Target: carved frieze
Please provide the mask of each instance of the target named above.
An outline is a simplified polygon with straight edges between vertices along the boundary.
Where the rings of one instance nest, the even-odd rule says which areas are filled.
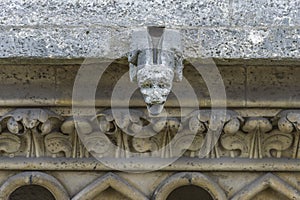
[[[224,157],[258,159],[265,158],[299,158],[299,135],[300,111],[296,110],[283,111],[273,117],[244,117],[233,111],[227,110],[224,116],[212,127],[212,120],[216,119],[215,114],[209,110],[201,110],[195,111],[185,117],[173,117],[169,118],[159,117],[148,117],[142,111],[136,110],[127,111],[122,109],[114,111],[110,110],[105,110],[92,117],[87,116],[76,120],[69,116],[61,116],[45,109],[16,109],[2,116],[1,120],[0,147],[1,156],[47,157],[86,158],[93,156],[100,158],[104,157],[113,158],[146,157],[171,158],[180,156],[204,158],[219,158]]]
[[[39,109],[16,109],[6,114],[0,119],[2,128],[0,136],[1,140],[1,144],[0,148],[4,155],[15,156],[38,157],[45,155],[45,149],[44,138],[49,134],[56,130],[63,119],[62,117],[54,113],[47,110]]]

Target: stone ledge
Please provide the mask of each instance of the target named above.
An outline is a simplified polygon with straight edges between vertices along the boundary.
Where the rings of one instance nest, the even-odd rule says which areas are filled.
[[[300,167],[299,160],[295,159],[278,159],[270,158],[255,160],[236,158],[205,159],[192,158],[179,158],[178,160],[167,166],[163,167],[160,171],[229,171],[270,171],[300,172]],[[13,158],[2,158],[0,160],[0,169],[3,170],[45,170],[50,171],[54,170],[65,171],[71,171],[75,170],[86,171],[112,171],[112,169],[94,158],[73,159],[63,158],[25,158],[21,157]],[[130,159],[126,158],[127,159],[111,159],[110,166],[115,165],[119,170],[132,171],[150,171],[154,168],[157,169],[162,163],[166,163],[166,159],[152,159],[148,158],[137,163]],[[143,162],[143,166],[139,165]]]

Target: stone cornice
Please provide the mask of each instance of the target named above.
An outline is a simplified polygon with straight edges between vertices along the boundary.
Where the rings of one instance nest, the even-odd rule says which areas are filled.
[[[269,158],[257,159],[235,158],[204,159],[183,157],[160,169],[162,160],[155,158],[149,158],[137,161],[138,160],[129,158],[123,159],[110,159],[110,166],[107,166],[103,163],[93,158],[83,158],[79,159],[67,158],[52,158],[48,157],[38,158],[34,158],[14,157],[16,158],[0,157],[0,170],[27,170],[66,171],[114,171],[115,169],[110,167],[117,167],[117,171],[138,172],[149,171],[153,171],[153,169],[159,169],[159,171],[194,171],[213,172],[217,171],[228,172],[238,172],[242,171],[253,172],[270,172],[268,171],[277,172],[300,172],[299,160],[295,159],[283,158],[279,159]]]

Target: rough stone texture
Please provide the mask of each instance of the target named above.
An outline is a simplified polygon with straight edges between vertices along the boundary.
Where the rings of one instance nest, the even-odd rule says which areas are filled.
[[[109,47],[110,29],[104,28],[92,28],[92,30],[88,28],[63,28],[59,27],[35,28],[2,28],[0,32],[0,41],[1,39],[0,47],[1,57],[51,57],[80,57],[99,56],[107,54],[108,49]]]
[[[125,0],[62,0],[2,0],[0,4],[0,94],[0,113],[4,115],[1,132],[0,199],[7,197],[19,186],[37,184],[47,188],[58,199],[128,199],[158,199],[168,195],[171,190],[159,189],[165,185],[181,187],[183,183],[192,183],[208,191],[212,195],[221,196],[220,200],[233,199],[275,199],[300,199],[299,134],[300,112],[287,110],[281,113],[282,108],[300,108],[299,86],[300,0],[244,0],[213,1],[209,0],[147,0],[143,1]],[[132,173],[118,172],[89,157],[79,141],[70,118],[64,118],[71,131],[67,133],[60,125],[61,116],[71,116],[70,108],[72,101],[72,91],[77,71],[85,57],[118,58],[125,55],[129,50],[131,34],[134,29],[151,25],[163,25],[169,28],[180,30],[183,36],[184,58],[214,57],[223,62],[218,68],[222,76],[226,90],[228,106],[238,108],[240,113],[244,113],[242,117],[234,116],[226,121],[220,141],[206,159],[194,158],[197,149],[189,148],[184,157],[156,172],[144,173],[160,166],[163,159],[148,159],[142,163],[128,159],[113,159],[112,166],[127,171],[138,171],[143,173]],[[95,96],[98,109],[111,106],[111,93],[121,76],[128,71],[128,63],[119,59],[109,67],[99,82],[99,87]],[[194,89],[201,108],[210,107],[210,95],[203,79],[190,64],[188,58],[185,64],[184,75],[190,82]],[[201,132],[201,126],[196,130],[198,124],[209,130],[204,124],[210,123],[195,112],[188,124],[184,124],[183,130]],[[170,117],[178,116],[178,103],[175,96],[170,95],[166,104],[170,109]],[[137,91],[131,98],[130,107],[145,107],[141,94]],[[181,83],[178,87],[184,96],[182,107],[191,105],[191,98],[186,93],[185,85]],[[167,130],[176,131],[180,126],[171,120],[167,122]],[[124,134],[123,141],[130,145],[131,149],[138,151],[131,136],[126,139]],[[38,109],[27,108],[46,106],[53,110],[59,111],[60,115]],[[25,191],[21,198],[32,199]],[[128,125],[132,125],[127,115],[122,121],[128,120]],[[45,191],[40,191],[38,195],[45,197]],[[129,75],[126,81],[125,87],[129,86]],[[26,138],[32,138],[32,142],[24,142]],[[195,140],[196,147],[203,146]],[[124,106],[123,98],[118,106]],[[91,129],[92,126],[85,126],[85,130]],[[101,138],[92,144],[98,145]],[[15,110],[10,107],[24,107]],[[45,112],[49,114],[44,122]],[[90,76],[83,81],[91,81]],[[183,141],[180,146],[186,148]],[[21,174],[22,170],[29,171]],[[120,158],[120,154],[113,154]]]
[[[0,17],[0,58],[17,57],[38,57],[42,58],[63,57],[75,58],[86,57],[104,57],[117,58],[128,52],[131,33],[133,29],[150,25],[167,27],[181,30],[184,37],[185,57],[247,58],[299,58],[300,30],[300,4],[298,0],[246,1],[237,0],[233,1],[215,1],[205,0],[201,1],[191,0],[187,1],[171,0],[134,1],[130,0],[107,0],[103,1],[91,0],[87,2],[82,0],[77,1],[73,0],[62,1],[54,0],[27,1],[15,0],[5,0],[0,3],[1,12]]]
[[[87,1],[83,0],[68,0],[64,1],[54,0],[25,1],[19,0],[3,0],[0,5],[4,12],[1,13],[1,24],[7,26],[51,26],[55,25],[62,26],[87,26],[91,25],[112,26],[121,26],[132,27],[148,25],[187,26],[229,26],[229,1],[215,1],[205,0],[201,1],[193,0],[184,1],[176,0],[148,0],[144,1],[140,0],[136,1],[132,0],[91,0]]]
[[[239,0],[234,0],[232,5],[233,9],[231,14],[232,20],[232,25],[241,26],[265,26],[269,27],[278,26],[299,26],[300,20],[300,5],[299,1],[289,0],[271,0],[267,1],[255,0],[245,0],[247,1]]]

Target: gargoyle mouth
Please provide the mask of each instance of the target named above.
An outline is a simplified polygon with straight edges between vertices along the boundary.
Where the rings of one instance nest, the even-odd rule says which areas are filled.
[[[164,107],[164,104],[165,102],[158,103],[154,102],[152,103],[148,103],[147,106],[148,112],[152,115],[159,115],[162,111]]]

